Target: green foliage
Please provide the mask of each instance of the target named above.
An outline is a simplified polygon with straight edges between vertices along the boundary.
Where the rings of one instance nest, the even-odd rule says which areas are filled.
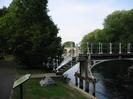
[[[116,11],[109,15],[107,17],[104,22],[104,28],[101,30],[98,29],[92,32],[87,34],[88,35],[85,35],[81,42],[81,47],[84,53],[88,52],[87,51],[87,42],[108,42],[106,43],[113,42],[133,42],[133,15],[133,9],[126,11]]]
[[[133,18],[132,19],[133,15],[133,8],[132,10],[126,11],[116,11],[109,15],[107,17],[105,20],[104,24],[104,28],[106,31],[106,36],[108,39],[108,41],[113,42],[133,42]]]
[[[0,17],[6,14],[7,12],[7,8],[6,7],[2,7],[4,8],[0,9]]]
[[[58,30],[57,26],[53,23],[52,19],[48,16],[47,11],[48,13],[47,6],[47,0],[13,0],[13,1],[8,9],[8,13],[7,13],[3,16],[0,19],[0,37],[3,43],[0,43],[0,47],[1,45],[3,49],[6,50],[6,53],[9,52],[16,56],[16,59],[23,64],[27,66],[42,66],[43,62],[47,62],[50,57],[51,61],[52,59],[56,57],[56,56],[61,57],[62,52],[61,39],[60,37],[57,37]]]
[[[102,33],[103,35],[103,30],[97,29],[93,31],[94,32],[89,33],[83,37],[82,41],[81,42],[81,49],[83,53],[87,53],[87,41],[88,43],[95,42],[99,42],[103,41],[102,37],[103,37]]]

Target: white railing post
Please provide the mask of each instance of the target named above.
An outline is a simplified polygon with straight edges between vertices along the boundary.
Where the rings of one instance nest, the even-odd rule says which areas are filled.
[[[99,41],[99,54],[101,54],[101,43]]]
[[[101,43],[101,54],[103,54],[103,43]]]
[[[108,53],[112,54],[112,43],[109,43],[110,48],[110,52]]]
[[[87,54],[91,54],[90,53],[89,43],[87,41]]]
[[[59,60],[57,58],[57,68],[59,65]]]
[[[120,55],[122,50],[121,49],[121,43],[119,43],[119,53]]]
[[[127,53],[130,54],[131,52],[131,44],[129,42],[127,48]]]

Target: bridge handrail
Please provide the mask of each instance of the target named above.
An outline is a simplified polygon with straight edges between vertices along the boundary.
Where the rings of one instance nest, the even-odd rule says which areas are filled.
[[[58,70],[59,69],[67,63],[72,60],[72,57],[67,57],[67,58],[63,60],[63,62],[55,69]]]
[[[108,53],[112,54],[113,53],[117,53],[121,54],[122,53],[126,53],[130,54],[132,52],[133,54],[133,43],[120,43],[122,42],[118,43],[111,43],[97,42],[88,42],[87,45],[87,49],[88,53],[92,54],[93,53],[100,53],[98,54]]]

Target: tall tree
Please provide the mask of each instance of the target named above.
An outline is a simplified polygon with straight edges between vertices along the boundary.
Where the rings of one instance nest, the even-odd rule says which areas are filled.
[[[133,38],[132,40],[133,36],[133,8],[132,10],[126,11],[116,11],[109,15],[107,17],[105,20],[104,24],[104,28],[106,32],[106,36],[108,40],[108,41],[115,42],[133,42]]]
[[[48,1],[46,0],[13,0],[8,10],[8,12],[4,17],[0,19],[1,20],[0,24],[2,24],[3,26],[0,27],[2,30],[3,28],[7,29],[7,31],[3,30],[2,32],[7,36],[8,47],[9,49],[16,57],[22,63],[28,66],[41,66],[43,62],[47,62],[50,59],[52,59],[58,56],[60,57],[62,53],[61,38],[57,36],[58,30],[57,26],[55,25],[50,16],[48,16],[47,11],[48,13],[47,5]],[[7,24],[4,25],[3,25],[4,21],[6,21]]]
[[[1,9],[0,7],[0,17],[6,14],[7,10],[7,9],[8,8],[4,7]]]

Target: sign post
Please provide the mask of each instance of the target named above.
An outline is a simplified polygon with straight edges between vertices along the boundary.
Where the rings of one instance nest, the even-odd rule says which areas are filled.
[[[14,82],[13,89],[19,86],[20,86],[20,99],[23,99],[23,83],[27,81],[28,79],[29,81],[29,79],[31,75],[32,74],[27,74],[23,76]]]

